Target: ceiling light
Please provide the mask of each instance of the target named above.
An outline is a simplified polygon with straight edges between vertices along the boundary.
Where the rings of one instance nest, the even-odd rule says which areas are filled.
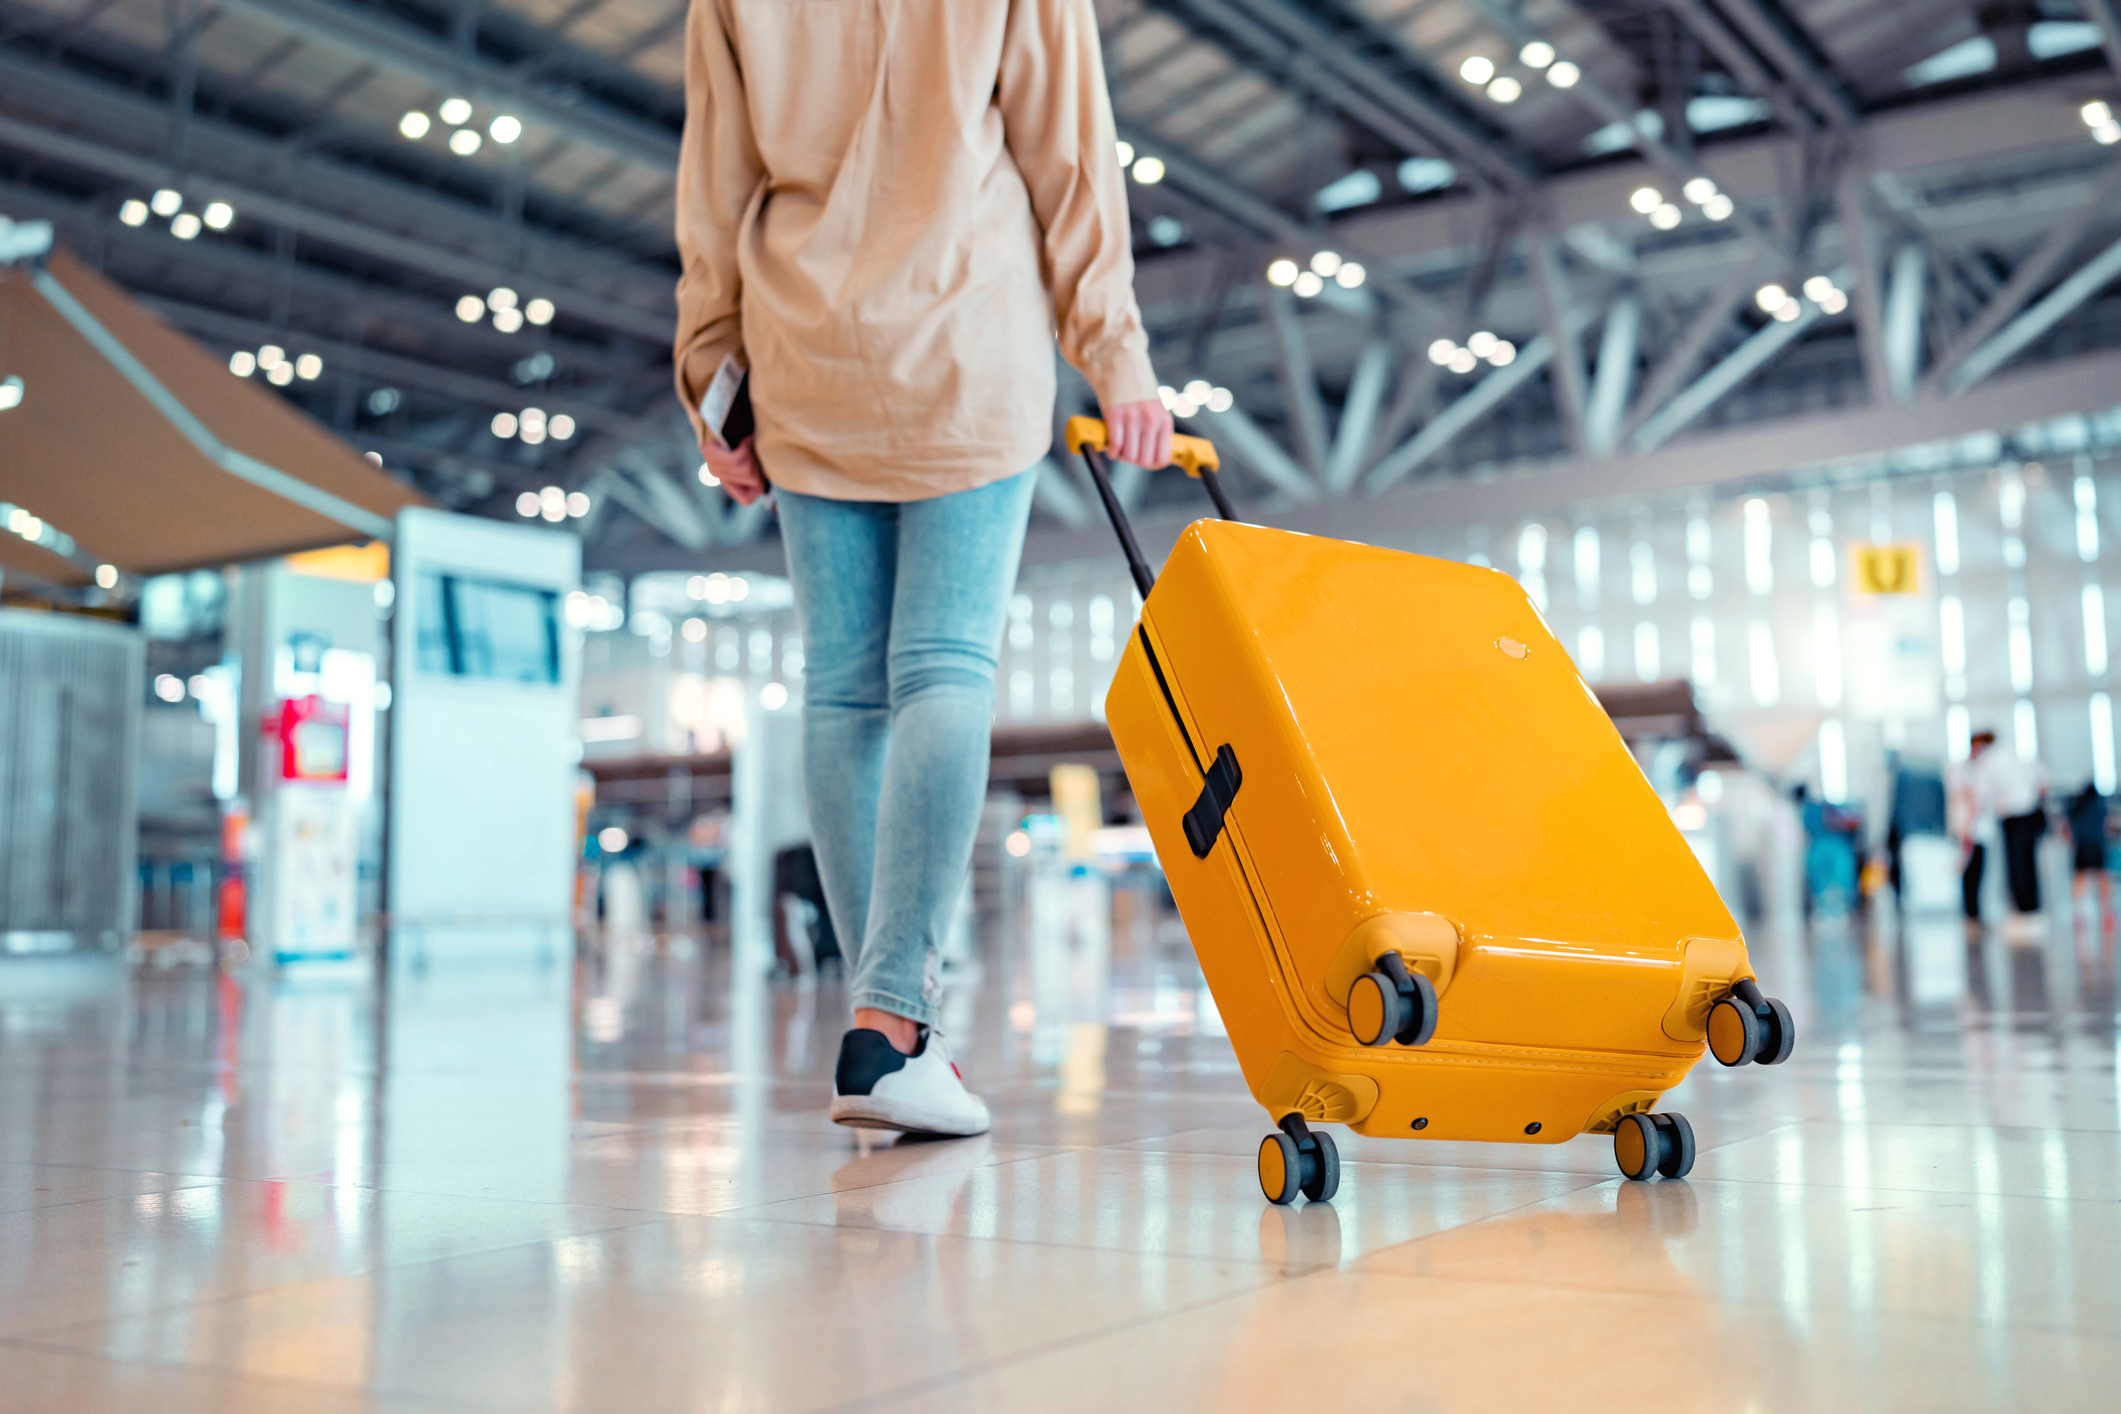
[[[296,374],[305,381],[313,381],[321,375],[324,365],[321,357],[313,353],[304,353],[295,360],[294,367]]]
[[[1677,206],[1667,203],[1650,212],[1649,219],[1654,228],[1661,230],[1670,230],[1679,225],[1682,219],[1682,212]]]
[[[575,420],[569,415],[562,413],[553,416],[548,423],[548,431],[554,439],[562,441],[571,439],[576,429]]]
[[[536,517],[540,509],[540,501],[537,492],[524,491],[516,498],[515,507],[519,515],[526,518]]]
[[[1140,158],[1134,163],[1131,170],[1136,181],[1144,185],[1154,185],[1162,180],[1166,171],[1165,162],[1151,154]]]
[[[202,223],[198,215],[188,212],[182,212],[172,219],[170,229],[172,235],[181,240],[190,240],[195,238],[202,228]]]
[[[1801,303],[1793,298],[1777,306],[1773,313],[1773,317],[1779,322],[1790,322],[1800,317],[1802,310]]]
[[[1292,287],[1295,294],[1303,298],[1311,298],[1320,293],[1324,286],[1324,281],[1317,273],[1306,270],[1298,275]]]
[[[238,377],[250,377],[258,367],[256,356],[247,350],[239,350],[231,355],[229,362],[230,371]]]
[[[1310,260],[1310,269],[1322,277],[1331,277],[1343,264],[1342,257],[1335,252],[1328,250],[1318,251]]]
[[[562,488],[555,486],[548,486],[539,491],[540,513],[549,522],[558,522],[566,517],[566,497]]]
[[[2110,105],[2104,101],[2095,99],[2084,103],[2079,110],[2081,119],[2087,127],[2096,128],[2113,121],[2114,116]]]
[[[1132,166],[1135,156],[1135,149],[1130,142],[1119,139],[1116,143],[1116,152],[1119,165],[1124,168]]]
[[[520,416],[519,423],[520,436],[525,443],[531,445],[541,444],[547,436],[547,421],[543,410],[535,408],[526,408]]]
[[[119,577],[119,572],[116,566],[107,563],[98,565],[95,574],[96,581],[99,587],[106,589],[111,589],[116,587]]]
[[[1633,210],[1646,216],[1665,203],[1662,193],[1654,187],[1644,186],[1637,189],[1630,194],[1629,203]]]
[[[1802,289],[1806,297],[1817,303],[1823,303],[1828,296],[1835,291],[1836,287],[1831,279],[1825,275],[1821,274],[1807,278],[1803,283]]]
[[[681,624],[681,632],[686,641],[696,643],[705,641],[708,631],[708,626],[704,619],[689,617]]]
[[[1517,100],[1522,94],[1522,83],[1511,75],[1502,75],[1495,78],[1487,87],[1487,94],[1491,100],[1500,104],[1509,104]]]
[[[399,121],[398,128],[402,136],[410,140],[419,140],[425,137],[431,129],[431,121],[426,112],[416,110],[406,112]]]
[[[402,396],[398,389],[390,387],[383,387],[375,390],[370,394],[366,402],[367,409],[372,415],[383,416],[393,412],[402,404]]]
[[[1482,330],[1471,335],[1466,342],[1466,348],[1477,358],[1485,358],[1492,352],[1499,342],[1498,336],[1490,331]]]
[[[270,344],[260,347],[257,356],[257,366],[270,371],[280,366],[286,359],[285,351],[279,345]]]
[[[122,204],[119,213],[119,218],[122,223],[130,227],[138,227],[144,224],[150,213],[146,203],[137,199],[129,199]]]
[[[383,458],[379,452],[369,451],[362,454],[364,460],[379,468],[384,465]]]
[[[184,682],[173,674],[163,673],[157,675],[153,682],[153,689],[157,697],[166,702],[174,703],[182,700],[185,695]]]
[[[22,402],[25,392],[24,380],[18,375],[10,375],[0,381],[0,411],[10,410]]]
[[[1565,89],[1573,87],[1582,75],[1577,65],[1567,60],[1559,60],[1546,71],[1548,81],[1555,87]]]
[[[294,381],[295,373],[293,365],[287,362],[282,362],[272,367],[267,373],[267,380],[275,386],[284,387]]]
[[[1178,400],[1178,392],[1166,384],[1158,387],[1159,399],[1166,410],[1172,409]]]
[[[525,318],[532,324],[542,326],[550,323],[556,313],[556,309],[552,301],[542,297],[530,299],[524,307]]]
[[[476,153],[482,144],[482,139],[476,130],[468,128],[460,128],[451,134],[448,145],[451,151],[457,155],[467,157]]]
[[[1784,287],[1776,283],[1768,283],[1760,287],[1756,292],[1756,303],[1762,311],[1771,314],[1785,305],[1789,300],[1789,296]]]
[[[713,473],[710,465],[703,463],[698,470],[698,478],[703,485],[711,488],[720,486],[719,478]]]
[[[1556,59],[1556,52],[1552,45],[1543,41],[1535,40],[1524,45],[1519,54],[1520,60],[1528,66],[1537,69],[1544,69]]]
[[[522,328],[524,321],[523,314],[519,309],[510,308],[497,311],[493,317],[493,323],[497,330],[504,333],[514,333]]]
[[[1846,309],[1848,304],[1848,295],[1839,289],[1831,289],[1819,303],[1823,311],[1830,315],[1838,315]]]
[[[1265,274],[1270,284],[1279,287],[1291,286],[1298,278],[1299,268],[1294,260],[1286,258],[1278,258],[1270,263]]]
[[[497,311],[514,308],[518,303],[518,294],[510,287],[495,287],[486,298],[486,304],[492,310]]]
[[[215,201],[209,203],[204,210],[203,218],[206,225],[215,230],[226,230],[232,223],[235,217],[234,208],[224,201]]]
[[[1176,418],[1189,418],[1195,415],[1199,410],[1199,405],[1195,400],[1181,396],[1175,400],[1170,410]]]
[[[461,321],[468,323],[477,323],[485,314],[485,302],[476,295],[468,294],[460,297],[455,307],[457,316]]]
[[[513,413],[504,411],[495,414],[491,421],[490,428],[495,437],[505,440],[515,437],[518,427],[518,420]]]
[[[155,192],[149,202],[154,215],[165,217],[175,216],[182,208],[183,200],[181,194],[172,189],[164,188]]]
[[[469,121],[473,113],[473,105],[466,99],[459,97],[452,97],[443,101],[439,106],[438,111],[442,120],[449,125],[458,126]]]
[[[1717,189],[1713,180],[1705,176],[1696,176],[1687,180],[1682,187],[1682,193],[1686,200],[1697,205],[1705,203],[1717,194]]]
[[[2121,121],[2111,120],[2093,129],[2093,137],[2100,145],[2111,145],[2121,140]]]
[[[514,143],[522,134],[522,124],[517,118],[506,114],[495,117],[487,129],[495,142],[504,145]]]
[[[568,493],[566,500],[566,511],[569,517],[578,518],[586,516],[591,508],[591,500],[586,493],[579,491]]]
[[[1717,193],[1702,204],[1703,214],[1713,221],[1723,221],[1733,214],[1735,208],[1732,199],[1725,194]]]
[[[1464,374],[1472,372],[1478,361],[1469,349],[1457,348],[1453,352],[1445,366],[1453,373]]]
[[[1197,404],[1206,403],[1212,391],[1212,386],[1204,380],[1197,379],[1189,381],[1180,391],[1185,398]]]
[[[1513,362],[1517,354],[1516,346],[1508,340],[1499,340],[1488,356],[1489,362],[1496,367],[1504,367]]]
[[[1492,60],[1485,56],[1476,54],[1465,59],[1459,67],[1459,75],[1465,82],[1478,86],[1484,86],[1495,76],[1496,68]]]
[[[1457,352],[1458,348],[1454,341],[1447,338],[1438,338],[1428,346],[1427,355],[1432,364],[1440,367],[1448,365],[1453,355]]]
[[[1365,268],[1360,263],[1348,262],[1343,264],[1335,273],[1334,280],[1344,288],[1352,289],[1360,287],[1366,278]]]
[[[1230,411],[1234,405],[1234,396],[1229,389],[1220,386],[1212,387],[1204,404],[1210,412],[1222,413]]]

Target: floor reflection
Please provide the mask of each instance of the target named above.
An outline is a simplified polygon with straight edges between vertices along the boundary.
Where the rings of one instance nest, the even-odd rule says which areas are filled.
[[[1554,1388],[1619,1389],[1651,1351],[1713,1407],[2108,1407],[2121,1326],[2121,1099],[2116,1087],[2115,922],[2094,897],[2006,930],[1891,906],[1805,918],[1784,899],[1754,933],[1755,964],[1799,1010],[1800,1051],[1780,1070],[1698,1068],[1670,1102],[1694,1119],[1702,1155],[1689,1183],[1626,1184],[1597,1136],[1546,1147],[1343,1139],[1343,1192],[1331,1206],[1267,1207],[1252,1172],[1264,1116],[1248,1095],[1185,935],[1153,868],[1072,860],[1043,840],[1005,876],[971,957],[945,969],[947,1027],[997,1126],[980,1140],[921,1144],[835,1130],[822,1119],[846,1003],[843,978],[772,979],[713,940],[627,916],[574,951],[425,939],[382,973],[142,969],[91,959],[22,959],[0,972],[0,1358],[27,1407],[279,1408],[297,1386],[321,1407],[950,1408],[1276,1407],[1304,1396],[1301,1371],[1330,1368],[1344,1397],[1407,1407],[1407,1362],[1359,1357],[1421,1333],[1421,1388],[1438,1408],[1513,1408]]]

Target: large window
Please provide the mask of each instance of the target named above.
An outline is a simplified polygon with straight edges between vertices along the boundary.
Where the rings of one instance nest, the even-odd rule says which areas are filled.
[[[539,684],[557,684],[560,680],[557,592],[537,587],[426,570],[419,572],[416,597],[417,627],[417,666],[421,672]]]

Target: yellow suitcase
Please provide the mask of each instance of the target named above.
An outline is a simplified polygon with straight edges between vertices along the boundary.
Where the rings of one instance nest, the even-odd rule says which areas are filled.
[[[1260,1146],[1261,1187],[1273,1202],[1330,1198],[1338,1183],[1338,1155],[1319,1121],[1395,1138],[1558,1143],[1585,1131],[1614,1134],[1617,1164],[1629,1178],[1683,1177],[1693,1163],[1693,1133],[1683,1118],[1653,1108],[1709,1048],[1724,1065],[1785,1061],[1795,1040],[1789,1009],[1759,992],[1740,931],[1594,695],[1520,586],[1507,575],[1466,564],[1224,521],[1194,522],[1155,579],[1146,567],[1102,465],[1103,424],[1076,418],[1066,436],[1086,458],[1145,601],[1105,702],[1110,730],[1250,1089],[1280,1126]],[[1211,445],[1182,437],[1174,455],[1228,514]]]

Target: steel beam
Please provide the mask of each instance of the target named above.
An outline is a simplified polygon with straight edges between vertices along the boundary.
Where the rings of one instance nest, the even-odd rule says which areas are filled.
[[[1567,315],[1573,304],[1555,239],[1543,234],[1530,241],[1529,261],[1540,304],[1542,325],[1555,346],[1553,386],[1559,419],[1572,447],[1580,454],[1587,450],[1585,418],[1587,399],[1586,377],[1580,343],[1563,331]]]
[[[332,0],[213,0],[215,7],[320,46],[375,63],[436,88],[506,107],[522,119],[667,175],[676,169],[679,136],[651,122],[603,108],[577,94],[565,95],[449,41],[371,10],[356,9]]]
[[[1745,42],[1701,0],[1665,0],[1665,4],[1745,88],[1767,100],[1792,132],[1802,132],[1815,125],[1809,114],[1794,101],[1789,85],[1768,71]]]
[[[1317,498],[1318,486],[1279,443],[1262,429],[1241,409],[1234,407],[1224,412],[1202,410],[1197,419],[1208,427],[1219,449],[1234,458],[1270,485],[1296,501]]]
[[[1893,256],[1885,311],[1883,349],[1890,391],[1896,401],[1912,397],[1920,370],[1927,267],[1926,249],[1918,240],[1904,244]]]
[[[1768,14],[1755,0],[1717,0],[1720,7],[1749,40],[1794,83],[1827,121],[1837,127],[1852,127],[1858,122],[1857,110],[1839,84],[1808,57],[1775,17]]]
[[[2117,74],[2121,74],[2121,7],[2117,7],[2115,0],[2080,0],[2080,6],[2086,16],[2099,26],[2103,46],[2109,65]]]
[[[1877,240],[1868,205],[1868,181],[1860,169],[1851,167],[1838,185],[1837,198],[1845,255],[1856,271],[1854,298],[1859,343],[1869,396],[1873,402],[1884,402],[1892,396],[1890,373],[1885,353],[1883,282],[1880,275]]]
[[[1284,385],[1302,463],[1314,481],[1323,481],[1328,455],[1328,438],[1324,406],[1294,295],[1284,290],[1275,290],[1269,298],[1269,311]]]
[[[1343,403],[1341,415],[1327,460],[1325,487],[1330,494],[1343,494],[1353,485],[1363,467],[1390,379],[1392,345],[1388,339],[1377,338],[1367,345],[1357,359]]]
[[[1640,300],[1630,294],[1616,302],[1606,317],[1585,418],[1585,439],[1589,453],[1596,456],[1609,455],[1617,444],[1635,369],[1642,313]]]
[[[1801,336],[1823,315],[1818,306],[1804,299],[1798,318],[1772,321],[1743,342],[1738,348],[1644,422],[1631,439],[1631,447],[1638,455],[1653,451],[1707,410]],[[1845,266],[1832,274],[1836,284],[1845,288],[1854,279],[1853,272]]]
[[[1924,392],[1934,395],[1943,390],[1965,360],[1988,343],[2054,275],[2102,215],[2117,191],[2121,191],[2121,164],[2116,164],[2071,217],[2053,227],[2039,245],[2018,264],[2005,284],[1991,296],[1976,317],[1938,357],[1924,381]]]
[[[1365,482],[1365,491],[1374,496],[1406,477],[1513,394],[1546,366],[1553,356],[1555,339],[1543,333],[1518,353],[1510,364],[1492,372],[1429,422],[1421,431],[1378,463]]]
[[[1753,266],[1741,267],[1715,291],[1693,317],[1678,341],[1652,369],[1622,426],[1619,440],[1626,440],[1680,390],[1715,340],[1723,334],[1736,310],[1752,292],[1757,273]]]
[[[2121,275],[2121,241],[2116,241],[2061,283],[2038,303],[2014,320],[1986,344],[1965,358],[1949,378],[1949,390],[1959,395],[1998,368]]]

